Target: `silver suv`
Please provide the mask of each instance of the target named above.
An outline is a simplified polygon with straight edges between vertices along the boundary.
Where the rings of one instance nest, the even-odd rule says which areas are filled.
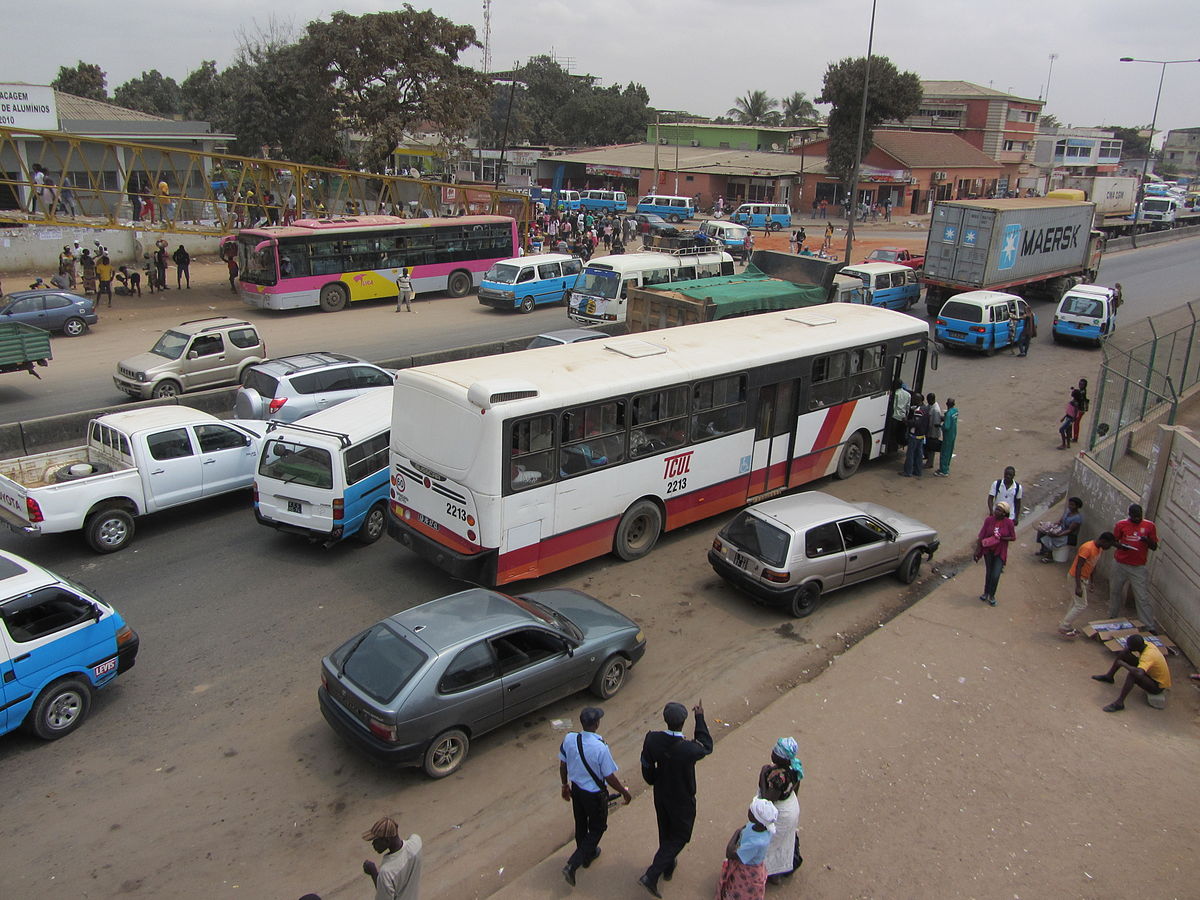
[[[721,578],[765,603],[784,606],[797,618],[811,614],[824,593],[882,575],[893,574],[906,584],[912,583],[920,572],[922,557],[932,558],[939,546],[938,531],[914,519],[874,503],[845,501],[821,492],[806,492],[761,503],[743,510],[717,534],[708,553],[709,562]]]
[[[150,351],[122,360],[113,379],[117,388],[135,399],[174,397],[181,393],[238,383],[249,366],[266,358],[266,347],[254,326],[246,321],[228,317],[213,317],[185,322],[164,332]]]
[[[268,360],[248,368],[235,399],[235,418],[291,422],[355,397],[372,388],[391,387],[394,381],[394,372],[353,357],[331,352],[320,351]]]

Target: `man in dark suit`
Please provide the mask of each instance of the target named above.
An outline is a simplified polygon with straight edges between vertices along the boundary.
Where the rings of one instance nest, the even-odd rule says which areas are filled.
[[[669,702],[662,712],[667,730],[650,732],[645,736],[641,758],[643,779],[653,787],[659,838],[659,847],[652,862],[638,881],[655,897],[661,897],[657,884],[660,877],[669,881],[673,877],[678,855],[690,840],[696,816],[696,794],[695,763],[713,751],[713,742],[706,725],[701,703],[692,708],[695,717],[694,740],[688,740],[682,732],[687,716],[687,708],[677,702]]]

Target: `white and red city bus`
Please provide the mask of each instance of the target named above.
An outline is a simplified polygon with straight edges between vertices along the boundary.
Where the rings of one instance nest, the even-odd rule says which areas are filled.
[[[341,310],[351,301],[397,297],[396,280],[402,268],[408,268],[415,293],[445,291],[456,297],[465,296],[494,263],[518,255],[518,230],[514,218],[488,215],[410,219],[378,215],[296,220],[292,225],[244,229],[223,239],[223,253],[234,242],[238,258],[240,295],[246,304],[263,309],[292,309],[317,306],[326,311]]]
[[[849,478],[861,462],[881,454],[895,386],[922,390],[928,350],[928,324],[899,312],[856,304],[831,304],[401,370],[394,385],[389,534],[441,568],[470,581],[492,585],[535,577],[611,552],[624,559],[637,559],[651,550],[661,533],[831,474]]]

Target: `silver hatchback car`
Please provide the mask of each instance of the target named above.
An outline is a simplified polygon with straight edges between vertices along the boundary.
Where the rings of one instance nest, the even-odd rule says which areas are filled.
[[[845,501],[821,492],[807,492],[775,499],[744,509],[718,533],[708,553],[709,563],[724,580],[768,604],[786,606],[795,617],[811,615],[824,593],[882,575],[894,574],[907,585],[918,577],[923,557],[931,558],[940,544],[937,531],[917,520],[874,503]]]
[[[392,386],[395,373],[352,356],[325,351],[318,351],[266,360],[248,368],[241,379],[242,385],[235,396],[234,417],[241,419],[258,419],[290,423],[358,396],[369,389]]]
[[[472,740],[490,730],[586,688],[604,700],[614,696],[625,682],[627,670],[645,654],[645,635],[634,621],[589,595],[571,589],[553,589],[516,596],[475,588],[424,603],[381,621],[346,642],[323,660],[318,698],[323,715],[331,727],[347,741],[373,757],[400,766],[419,766],[433,779],[450,775],[462,765]]]

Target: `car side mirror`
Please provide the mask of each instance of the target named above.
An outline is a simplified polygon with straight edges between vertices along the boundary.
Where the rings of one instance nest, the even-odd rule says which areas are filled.
[[[187,359],[192,360],[199,358],[199,352],[192,350],[187,353]]]
[[[99,622],[103,615],[103,612],[97,604],[90,604],[91,608],[91,617],[94,622]]]
[[[563,648],[569,657],[574,657],[575,653],[575,648],[571,641],[564,638],[563,641]]]

